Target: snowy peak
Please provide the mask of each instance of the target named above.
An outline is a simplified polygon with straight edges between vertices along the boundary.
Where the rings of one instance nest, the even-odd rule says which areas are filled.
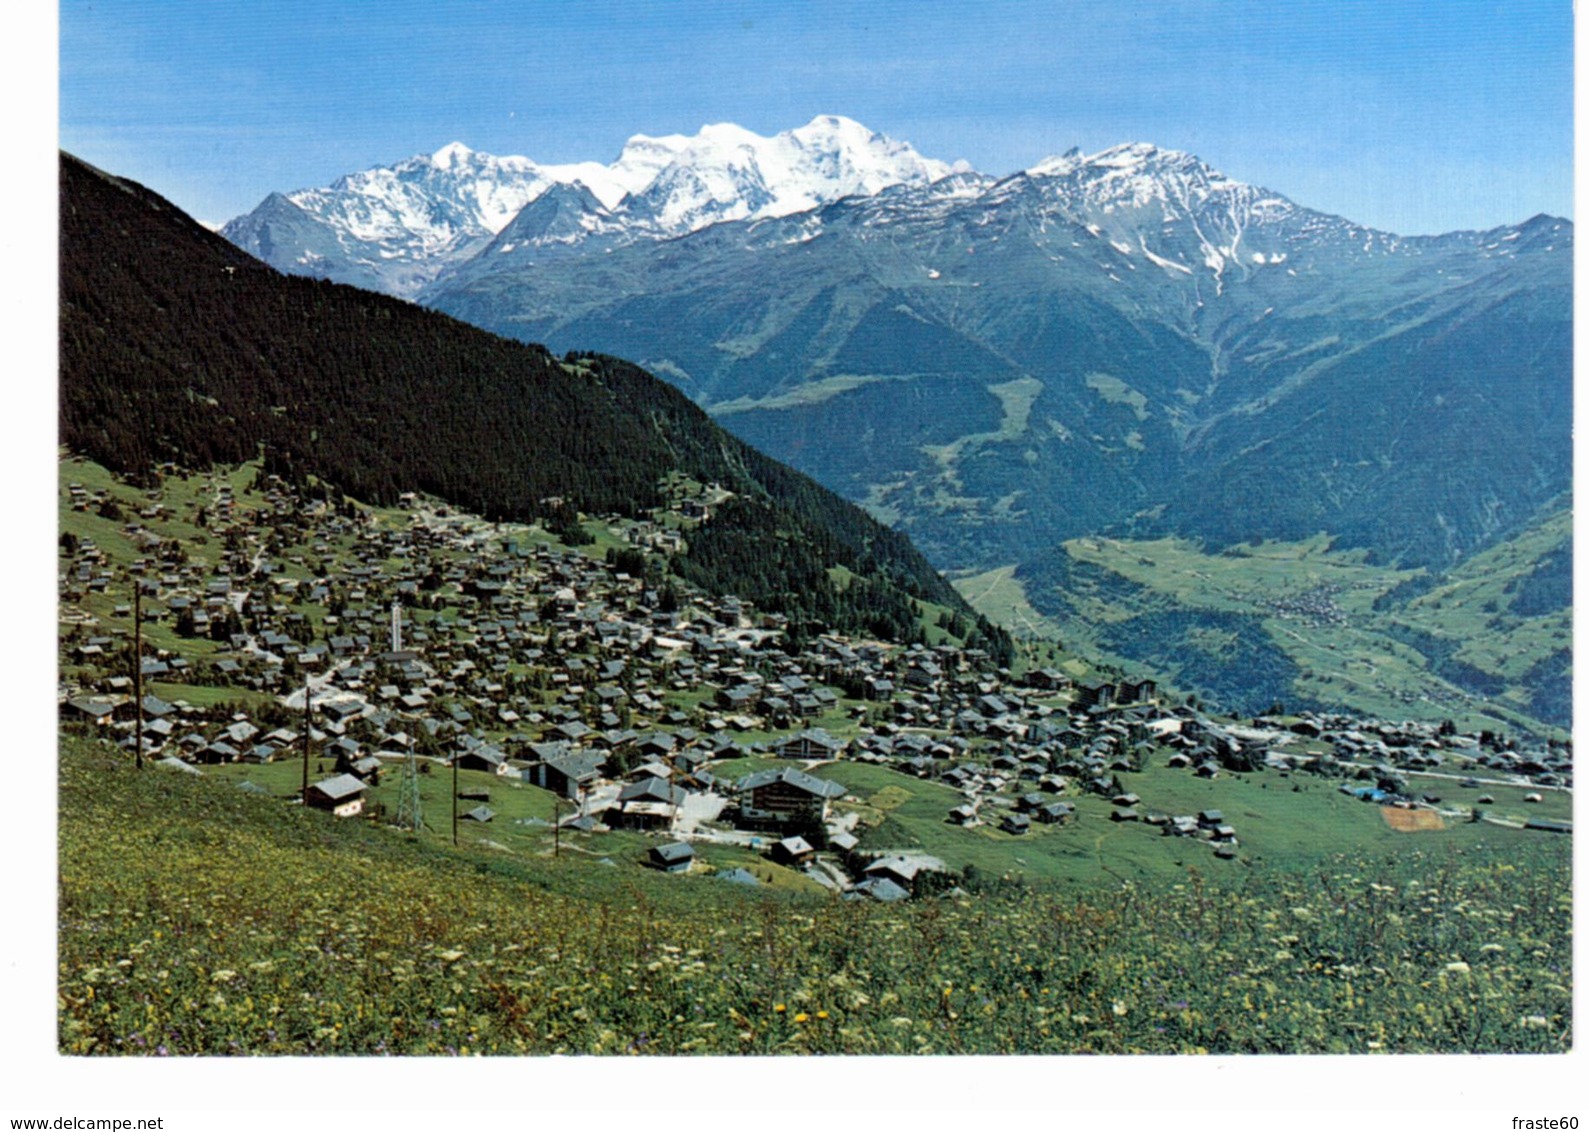
[[[459,164],[466,164],[474,155],[474,151],[460,142],[454,142],[436,151],[431,157],[431,163],[438,169],[450,169]]]
[[[1289,210],[1295,207],[1278,195],[1233,180],[1190,154],[1139,142],[1116,146],[1088,156],[1074,149],[1061,156],[1049,158],[1025,171],[1028,177],[1053,183],[1057,189],[1091,208],[1144,208],[1157,203],[1182,212],[1200,207],[1211,199],[1225,197],[1263,203],[1267,209]]]
[[[607,247],[622,241],[625,227],[581,181],[568,184],[555,184],[524,208],[476,258],[493,269],[500,269],[510,261],[502,257],[514,257],[513,262],[533,263],[557,252],[580,246],[582,251],[595,250],[587,244],[593,239],[604,239]]]
[[[637,219],[671,236],[726,220],[771,218],[805,211],[850,195],[872,195],[894,185],[930,183],[951,172],[949,164],[921,157],[913,148],[846,118],[826,114],[798,128],[767,137],[728,123],[704,126],[694,137],[633,138],[620,159],[644,160],[657,166],[653,179],[627,206]]]
[[[1276,193],[1231,179],[1191,154],[1136,141],[1088,155],[1074,149],[1060,156],[1048,158],[1013,178],[1010,192],[1028,184],[1042,197],[1048,211],[1080,226],[1124,256],[1139,256],[1168,273],[1191,276],[1206,268],[1220,289],[1230,268],[1249,275],[1255,269],[1287,262],[1295,228],[1331,220],[1301,208]]]

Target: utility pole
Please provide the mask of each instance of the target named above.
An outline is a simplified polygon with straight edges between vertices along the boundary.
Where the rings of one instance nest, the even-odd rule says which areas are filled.
[[[554,794],[553,800],[554,818],[554,859],[560,855],[560,799]]]
[[[458,769],[459,757],[458,752],[454,751],[452,762],[452,842],[455,848],[458,843],[458,815],[457,811],[458,789]]]
[[[134,652],[133,665],[134,669],[135,725],[135,768],[141,770],[143,766],[143,698],[141,627],[141,598],[142,582],[135,575],[133,612],[134,628]]]

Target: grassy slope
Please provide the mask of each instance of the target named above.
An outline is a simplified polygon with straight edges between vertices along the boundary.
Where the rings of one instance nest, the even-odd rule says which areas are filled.
[[[1512,614],[1513,594],[1546,556],[1572,545],[1572,515],[1564,510],[1517,537],[1479,554],[1450,572],[1439,586],[1409,602],[1396,618],[1412,627],[1458,643],[1456,657],[1514,683],[1531,668],[1558,650],[1571,649],[1572,625],[1571,608],[1530,616]]]

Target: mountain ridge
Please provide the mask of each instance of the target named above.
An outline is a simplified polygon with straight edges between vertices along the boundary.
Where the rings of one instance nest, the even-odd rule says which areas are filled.
[[[1561,427],[1570,398],[1570,223],[1546,217],[1486,231],[1404,238],[1300,207],[1270,191],[1229,181],[1188,155],[1142,145],[1054,160],[1002,180],[963,174],[843,200],[794,216],[718,224],[656,246],[636,244],[524,266],[476,258],[424,293],[426,303],[523,340],[590,344],[644,360],[752,442],[908,528],[946,569],[995,566],[1070,537],[1125,524],[1226,541],[1335,532],[1390,557],[1437,565],[1471,553],[1563,486],[1571,441]],[[1396,434],[1455,413],[1460,475],[1448,483],[1438,452],[1409,467],[1438,512],[1462,513],[1451,539],[1426,515],[1405,539],[1392,533],[1400,503],[1380,497],[1359,532],[1350,497],[1403,489],[1364,469],[1395,466]],[[1314,445],[1352,450],[1345,473],[1314,466],[1279,509],[1276,530],[1256,529],[1253,507],[1198,505],[1208,486],[1228,473],[1262,480],[1274,471],[1259,456],[1276,435],[1308,435]],[[1525,492],[1495,521],[1480,518],[1485,445],[1504,438],[1504,470]],[[1495,381],[1515,391],[1515,414],[1485,406]],[[900,422],[890,402],[917,387],[924,406]],[[1069,515],[1023,507],[1085,492]],[[1334,402],[1329,436],[1310,399]],[[925,415],[932,400],[946,404],[947,425]],[[1167,504],[1175,515],[1142,518]]]
[[[614,230],[626,240],[669,238],[721,221],[787,215],[856,193],[871,194],[891,184],[936,179],[952,171],[948,164],[922,157],[911,147],[839,116],[820,115],[805,125],[766,138],[731,123],[709,124],[693,135],[632,136],[614,161],[545,165],[523,156],[496,157],[455,142],[396,163],[342,176],[327,187],[272,194],[253,211],[222,226],[225,236],[285,272],[330,278],[410,298],[450,268],[482,252],[520,212],[557,186],[582,186],[601,208],[624,219]]]

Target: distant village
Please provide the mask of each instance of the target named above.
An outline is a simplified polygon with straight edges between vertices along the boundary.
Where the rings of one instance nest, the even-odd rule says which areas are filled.
[[[689,870],[701,842],[744,845],[853,899],[902,900],[934,888],[945,862],[909,848],[866,843],[863,818],[822,767],[844,761],[874,764],[952,788],[960,801],[942,814],[945,823],[1023,837],[1037,825],[1070,826],[1083,795],[1108,801],[1107,817],[1204,844],[1214,858],[1240,857],[1240,825],[1218,810],[1171,813],[1131,791],[1130,776],[1150,761],[1205,778],[1270,772],[1318,776],[1368,802],[1419,809],[1441,801],[1407,776],[1441,771],[1482,803],[1483,782],[1525,783],[1540,790],[1571,787],[1571,747],[1432,725],[1313,714],[1236,722],[1169,700],[1151,680],[1081,681],[1053,667],[998,669],[985,654],[952,643],[904,646],[823,634],[791,652],[782,619],[733,598],[704,595],[648,566],[679,549],[725,494],[706,484],[682,488],[650,522],[612,522],[620,547],[570,549],[533,528],[489,523],[416,495],[386,513],[306,494],[260,471],[247,489],[224,477],[164,468],[165,480],[203,485],[195,513],[177,514],[162,488],[104,491],[72,482],[72,463],[61,465],[65,508],[107,518],[134,549],[130,563],[66,529],[59,556],[62,726],[108,736],[133,756],[172,768],[299,761],[316,769],[297,801],[335,816],[400,824],[410,816],[366,805],[373,783],[465,769],[557,796],[559,832],[641,831],[653,837],[648,863],[666,871]],[[489,790],[463,798],[465,821],[493,821]],[[174,522],[203,526],[204,546],[171,535]],[[760,759],[759,769],[729,777],[720,768]],[[1539,818],[1535,828],[1567,832],[1571,823]]]

